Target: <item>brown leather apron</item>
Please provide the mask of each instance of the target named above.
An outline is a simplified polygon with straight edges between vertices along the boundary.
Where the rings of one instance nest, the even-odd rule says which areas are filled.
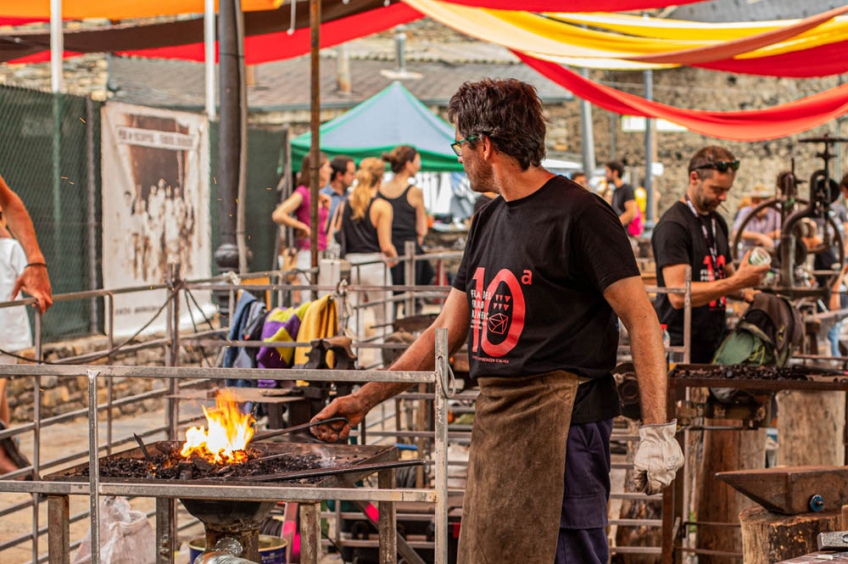
[[[478,379],[481,392],[477,399],[459,544],[458,564],[553,564],[555,557],[564,489],[565,453],[572,411],[579,383],[577,375],[563,371],[555,371],[543,375],[515,378],[482,377]]]

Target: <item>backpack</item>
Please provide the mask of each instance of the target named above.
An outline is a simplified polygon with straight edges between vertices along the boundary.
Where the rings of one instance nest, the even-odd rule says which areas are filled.
[[[713,364],[746,364],[785,367],[794,349],[800,346],[803,340],[803,326],[800,314],[791,304],[787,298],[765,293],[759,293],[735,327],[720,345],[713,360]],[[737,402],[748,395],[737,390],[726,388],[711,388],[711,394],[722,402]]]
[[[642,220],[642,213],[637,203],[636,208],[637,212],[635,217],[631,221],[626,228],[628,235],[632,236],[637,237],[641,235],[644,229],[644,224]]]

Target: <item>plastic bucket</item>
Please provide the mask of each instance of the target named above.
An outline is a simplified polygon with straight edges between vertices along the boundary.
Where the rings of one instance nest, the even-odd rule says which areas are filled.
[[[260,560],[261,564],[286,564],[286,541],[281,538],[268,535],[259,535],[259,544]],[[193,564],[196,558],[205,550],[206,542],[205,537],[200,537],[189,542],[190,555],[189,564]]]

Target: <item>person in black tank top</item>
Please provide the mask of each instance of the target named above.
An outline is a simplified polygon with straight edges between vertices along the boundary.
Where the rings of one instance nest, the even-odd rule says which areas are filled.
[[[393,208],[392,241],[399,255],[404,255],[407,241],[415,242],[415,255],[424,254],[421,244],[427,232],[427,219],[421,190],[413,185],[410,181],[421,168],[420,156],[413,147],[403,145],[397,147],[391,152],[383,155],[383,160],[388,161],[395,176],[379,191],[379,196],[389,202]],[[404,264],[400,263],[392,269],[392,280],[395,285],[413,284],[418,285],[430,284],[435,274],[432,265],[427,260],[418,260],[416,264],[416,275],[414,281],[406,282]]]
[[[354,309],[357,336],[360,340],[371,336],[366,333],[366,319],[368,311],[373,313],[376,330],[381,336],[376,342],[381,343],[393,318],[393,305],[388,301],[392,295],[388,288],[390,281],[390,274],[387,267],[396,264],[397,253],[391,241],[392,208],[388,203],[375,197],[384,166],[381,160],[374,158],[365,158],[356,176],[355,188],[345,203],[341,204],[339,234],[342,256],[351,263],[351,283],[355,286],[369,286],[386,288],[377,290],[353,290],[349,293],[350,302]],[[375,303],[373,307],[362,309],[364,303]],[[373,359],[368,359],[365,364],[371,364]]]

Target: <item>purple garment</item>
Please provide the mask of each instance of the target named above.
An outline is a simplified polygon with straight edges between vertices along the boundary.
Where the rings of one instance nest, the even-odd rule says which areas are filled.
[[[302,321],[294,310],[282,312],[277,308],[267,316],[262,333],[262,341],[272,339],[279,342],[295,342]],[[285,349],[286,359],[281,355],[278,348],[273,346],[264,346],[259,349],[257,356],[257,364],[259,368],[269,369],[290,368],[294,354],[294,349]],[[284,320],[279,318],[286,313],[291,313]]]

